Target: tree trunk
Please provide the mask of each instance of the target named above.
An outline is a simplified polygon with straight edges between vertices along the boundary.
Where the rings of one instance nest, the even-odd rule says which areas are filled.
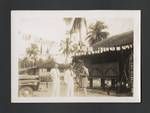
[[[81,51],[82,49],[82,40],[81,31],[81,27],[79,30],[79,45]]]

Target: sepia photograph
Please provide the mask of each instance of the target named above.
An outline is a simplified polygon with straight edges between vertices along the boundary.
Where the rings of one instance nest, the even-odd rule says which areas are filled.
[[[118,102],[141,102],[141,51],[141,35],[140,10],[67,10],[62,11],[58,10],[54,11],[50,10],[12,10],[11,13],[11,102],[16,103],[33,102],[37,103],[40,102],[44,103],[67,102],[109,102],[113,103]]]

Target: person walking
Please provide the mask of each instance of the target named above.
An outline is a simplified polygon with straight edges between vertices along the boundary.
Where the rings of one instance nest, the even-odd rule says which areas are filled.
[[[50,74],[52,81],[52,96],[59,96],[60,90],[60,72],[58,68],[58,66],[59,65],[55,64],[54,68],[51,69]]]
[[[76,76],[74,72],[73,73],[73,68],[74,67],[70,66],[68,67],[67,68],[65,72],[64,79],[64,80],[66,84],[67,90],[67,96],[74,96],[74,79]]]

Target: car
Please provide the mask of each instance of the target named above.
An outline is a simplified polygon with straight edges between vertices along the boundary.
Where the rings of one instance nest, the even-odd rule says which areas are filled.
[[[39,89],[40,79],[39,81],[39,76],[37,75],[19,75],[19,95],[18,93],[19,97],[32,97],[33,96],[33,92],[38,90]]]

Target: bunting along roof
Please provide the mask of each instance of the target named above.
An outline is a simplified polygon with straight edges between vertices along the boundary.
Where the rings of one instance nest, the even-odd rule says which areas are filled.
[[[102,40],[104,41],[97,42],[97,43],[93,45],[93,49],[92,51],[80,52],[74,54],[73,56],[82,56],[86,55],[101,54],[106,53],[111,51],[112,52],[116,51],[129,50],[133,48],[133,31],[128,31],[130,32],[127,32],[113,36],[109,38]]]

